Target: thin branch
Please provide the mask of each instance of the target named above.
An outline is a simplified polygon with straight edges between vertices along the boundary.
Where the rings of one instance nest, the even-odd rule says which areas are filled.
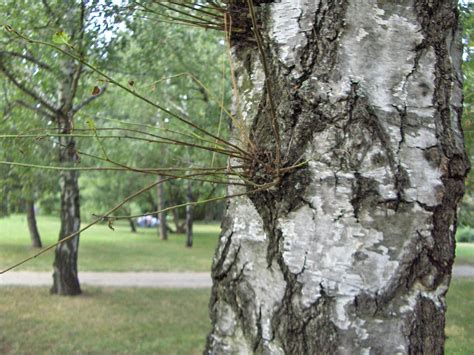
[[[128,197],[108,211],[104,215],[99,218],[97,218],[86,226],[53,244],[44,249],[37,253],[1,271],[0,270],[0,274],[3,274],[39,256],[61,244],[75,237],[89,228],[98,223],[108,216],[114,212],[119,209],[128,202],[136,197],[158,185],[173,178],[166,178],[154,182],[151,184],[141,189]]]
[[[183,2],[179,3],[180,2],[168,1],[171,3],[177,6],[185,7],[186,8],[214,17],[220,20],[222,19],[222,14],[215,13],[210,11],[207,11],[202,8],[196,7],[191,6],[193,5],[187,5],[187,4]]]
[[[187,25],[196,26],[208,29],[209,28],[218,30],[222,30],[222,24],[218,24],[210,22],[207,22],[203,19],[199,19],[198,21],[169,15],[165,13],[161,13],[149,8],[142,4],[137,2],[132,2],[135,4],[143,8],[145,13],[151,13],[157,16],[163,17],[169,19],[170,22],[177,24],[177,23]],[[169,7],[158,2],[159,5],[169,8]],[[180,12],[175,10],[173,11]],[[194,16],[189,16],[192,17]]]
[[[92,95],[87,98],[80,103],[74,106],[72,110],[73,114],[75,114],[83,108],[104,94],[108,87],[108,83],[105,83],[105,85],[101,87],[99,93],[96,95]]]
[[[179,175],[168,173],[166,169],[142,168],[123,167],[72,167],[48,166],[24,163],[0,161],[0,165],[15,166],[27,168],[31,168],[44,170],[65,171],[111,171],[130,172],[147,174],[152,175],[159,175],[173,178],[197,181],[200,182],[206,182],[215,184],[228,185],[250,186],[250,184],[234,180],[230,180],[227,176],[232,175],[225,171],[217,172],[219,171],[205,171],[197,173],[194,173],[192,177],[188,177],[185,175]],[[221,176],[225,176],[227,180],[212,179],[206,178],[200,178],[196,176],[213,176],[217,177]],[[187,171],[193,171],[196,169],[188,168]],[[167,170],[169,171],[173,171],[177,169]],[[260,185],[251,185],[255,187]],[[197,171],[203,171],[198,169]]]
[[[42,115],[46,116],[51,119],[54,120],[56,117],[47,111],[46,111],[40,106],[34,106],[27,103],[22,100],[15,100],[11,105],[12,107],[17,106],[21,106],[32,111],[40,113]]]
[[[202,28],[207,29],[211,29],[219,31],[223,31],[221,27],[211,26],[207,25],[197,24],[181,21],[178,19],[171,19],[165,20],[167,19],[162,19],[158,20],[152,17],[146,16],[135,16],[135,17],[147,20],[153,21],[156,23],[167,23],[177,25],[181,25],[185,26]],[[164,16],[168,18],[170,17],[168,16]],[[236,30],[236,32],[240,32],[238,31]]]
[[[5,66],[3,62],[0,57],[0,72],[4,73],[4,74],[15,86],[28,95],[40,103],[54,114],[56,113],[56,109],[52,103],[45,99],[43,94],[38,92],[35,90],[27,87],[27,86],[16,79],[12,72],[9,71]]]
[[[171,6],[165,5],[163,2],[159,1],[154,1],[156,4],[165,8],[183,15],[190,18],[193,18],[201,22],[208,24],[218,26],[223,24],[220,23],[216,23],[207,19],[196,16],[189,13],[185,11],[180,10]]]
[[[108,121],[116,122],[120,124],[142,127],[155,130],[159,130],[190,138],[199,140],[203,142],[211,144],[225,150],[225,147],[221,145],[210,140],[208,140],[200,136],[193,132],[193,134],[185,133],[181,131],[177,131],[167,128],[161,127],[157,127],[152,125],[134,122],[129,122],[117,119],[88,115],[91,117],[98,119],[102,119]]]
[[[81,2],[80,16],[79,23],[79,37],[77,41],[75,41],[78,45],[77,52],[82,56],[84,56],[83,48],[84,46],[85,22],[85,4],[83,0]],[[71,93],[70,97],[73,98],[76,96],[78,86],[81,75],[83,72],[83,64],[78,62],[75,70],[73,74],[73,78],[71,88]],[[75,29],[71,35],[71,40],[74,41],[75,35]]]
[[[15,57],[27,60],[28,61],[37,65],[41,68],[47,70],[51,72],[54,72],[53,68],[50,67],[50,66],[34,57],[34,56],[26,54],[23,54],[11,51],[0,51],[0,55],[6,55]]]
[[[54,12],[47,1],[48,0],[42,0],[43,6],[45,7],[46,11],[48,14],[49,19],[54,19],[55,24],[59,27],[59,22],[60,16]]]
[[[133,215],[128,215],[108,217],[112,221],[117,220],[125,219],[143,217],[141,216],[155,215],[159,213],[166,212],[171,210],[188,206],[194,206],[211,202],[214,202],[227,199],[229,198],[233,198],[251,194],[267,189],[275,185],[273,182],[268,184],[263,185],[259,188],[253,190],[235,194],[222,196],[198,201],[185,203],[173,206],[159,210],[141,214]],[[107,217],[106,215],[101,216],[93,215],[99,217]]]
[[[176,178],[166,178],[155,182],[143,188],[124,199],[124,200],[102,215],[97,217],[90,223],[78,231],[73,233],[33,255],[19,262],[0,271],[0,274],[3,274],[22,265],[27,262],[34,259],[61,244],[75,237],[99,222],[106,220],[112,221],[120,219],[127,219],[135,216],[126,216],[110,217],[111,214],[118,210],[127,203],[138,196],[160,184],[161,184],[167,181],[174,180]],[[195,206],[201,204],[247,195],[261,191],[274,185],[274,183],[270,183],[257,189],[241,193],[204,200],[178,205],[149,213],[144,215],[154,214],[164,212],[189,205]]]
[[[148,104],[171,116],[203,133],[231,147],[236,149],[240,152],[247,155],[249,154],[236,145],[216,136],[192,122],[184,118],[149,99],[117,81],[111,77],[87,62],[83,58],[52,43],[31,39],[20,33],[10,26],[5,26],[6,30],[12,33],[30,43],[34,43],[47,46],[55,49],[59,52],[64,54],[80,62],[104,78],[109,82],[117,86],[123,90],[138,98]]]
[[[107,139],[128,139],[148,142],[150,143],[174,145],[180,145],[217,153],[244,160],[249,160],[250,158],[239,155],[234,151],[196,144],[177,140],[140,131],[122,128],[96,128],[95,131],[105,131],[116,130],[132,132],[158,138],[159,139],[154,139],[124,135],[107,135],[101,136],[93,134],[84,134],[54,133],[32,134],[20,134],[0,135],[0,139],[6,139],[10,138],[19,139],[24,139],[31,138],[40,139],[58,137],[92,138]],[[95,130],[87,129],[76,129],[76,131],[85,131],[92,132]]]

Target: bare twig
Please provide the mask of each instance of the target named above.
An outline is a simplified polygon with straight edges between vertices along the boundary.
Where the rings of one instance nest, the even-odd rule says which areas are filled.
[[[83,108],[104,94],[107,89],[108,85],[108,83],[107,83],[99,89],[99,93],[95,95],[92,95],[87,98],[81,102],[76,105],[74,105],[72,110],[73,114],[75,114]]]

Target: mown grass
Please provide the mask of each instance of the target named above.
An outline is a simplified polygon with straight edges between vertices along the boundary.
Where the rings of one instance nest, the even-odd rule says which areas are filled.
[[[76,297],[51,296],[46,288],[20,288],[1,288],[2,301],[0,305],[0,354],[41,354],[48,353],[75,354],[79,353],[108,354],[126,353],[141,354],[201,354],[205,343],[205,338],[210,328],[207,307],[210,290],[176,290],[132,288],[121,289],[103,288],[88,288],[83,295]]]
[[[46,288],[18,288],[1,288],[2,301],[0,305],[0,353],[24,353],[29,354],[52,353],[82,353],[185,354],[198,354],[202,353],[210,326],[207,310],[209,290],[181,290],[126,288],[86,288],[84,295],[73,297],[50,296]],[[471,311],[474,307],[474,280],[457,279],[453,281],[447,297],[448,306],[446,331],[447,335],[446,354],[471,354],[474,347],[474,322]]]
[[[467,355],[474,354],[474,319],[473,315],[474,303],[474,280],[470,279],[453,279],[447,297],[447,302],[448,308],[447,312],[446,333],[447,337],[446,346],[446,354]]]
[[[465,264],[474,265],[474,243],[457,243],[456,248],[456,254],[455,263],[458,264]]]
[[[208,224],[196,223],[194,227],[194,246],[190,248],[185,248],[185,236],[181,234],[169,234],[169,241],[160,241],[155,228],[139,228],[137,234],[131,233],[127,223],[118,223],[114,225],[114,232],[105,225],[94,226],[81,235],[79,254],[79,271],[209,271],[220,230],[218,223]],[[9,217],[0,219],[0,268],[4,268],[33,254],[35,250],[31,248],[25,215],[14,215]],[[37,221],[44,247],[57,241],[59,229],[59,222],[58,218],[40,216]],[[54,251],[50,251],[22,266],[19,270],[51,271]]]

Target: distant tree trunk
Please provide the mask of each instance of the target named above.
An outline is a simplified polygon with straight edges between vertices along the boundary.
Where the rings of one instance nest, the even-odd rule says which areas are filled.
[[[273,187],[229,201],[212,269],[213,285],[210,306],[212,325],[206,352],[214,354],[444,354],[445,297],[450,281],[454,255],[457,205],[463,193],[463,184],[468,168],[460,122],[462,107],[461,43],[458,28],[457,0],[384,1],[374,0],[304,0],[254,1],[263,41],[255,40],[250,29],[247,0],[228,0],[233,26],[244,30],[232,36],[236,81],[239,86],[238,105],[253,140],[252,145],[243,147],[257,156],[246,168],[247,177],[258,183],[273,183]],[[273,129],[276,121],[279,127],[283,173],[274,169],[277,137]],[[234,186],[228,191],[232,194],[252,190]],[[265,69],[258,46],[265,52]],[[308,162],[295,169],[298,162]]]
[[[132,218],[128,218],[129,223],[131,230],[132,233],[136,233],[137,232],[135,223],[133,219]]]
[[[42,248],[42,244],[39,232],[37,226],[36,216],[34,202],[33,200],[26,200],[27,221],[30,237],[32,243],[32,247],[35,248]]]
[[[166,217],[166,212],[159,212],[158,215],[159,223],[157,227],[159,236],[161,240],[167,240],[168,238],[168,233]],[[165,203],[164,190],[163,184],[158,184],[157,187],[157,200],[158,210],[162,211],[165,207]],[[163,178],[162,176],[158,176],[158,180],[162,180]]]
[[[2,192],[0,204],[0,215],[1,217],[8,216],[9,214],[9,198],[10,192],[8,184],[4,184],[2,187]]]
[[[187,205],[186,208],[186,247],[192,247],[193,243],[193,206],[191,205]],[[188,179],[187,186],[187,192],[186,197],[187,203],[193,202],[192,185],[192,181]]]
[[[179,212],[176,208],[171,211],[173,215],[173,221],[175,225],[175,233],[182,234],[186,232],[186,222],[180,222],[179,216]]]
[[[68,61],[63,62],[63,73],[65,77],[64,81],[60,84],[59,95],[60,110],[57,116],[58,131],[62,136],[59,137],[59,162],[61,166],[67,167],[71,167],[75,166],[79,158],[76,149],[76,143],[74,137],[68,135],[72,133],[73,127],[73,119],[72,102],[74,94],[77,71],[74,62]],[[51,289],[51,293],[62,295],[77,295],[81,293],[81,290],[78,277],[77,264],[79,241],[79,233],[76,236],[58,245],[55,251],[55,259],[53,265],[53,285]],[[61,224],[59,236],[59,241],[67,237],[78,232],[80,228],[80,207],[78,179],[79,175],[77,171],[67,170],[62,170],[60,174],[61,198],[61,207],[60,212]]]
[[[62,243],[56,247],[54,265],[53,282],[52,293],[63,295],[76,295],[81,293],[78,277],[77,264],[79,241],[79,235],[76,236]],[[79,231],[80,225],[80,206],[79,197],[78,174],[76,171],[62,171],[60,174],[61,196],[61,207],[60,214],[61,224],[59,238],[61,240]],[[60,156],[60,162],[68,167],[76,161],[75,142],[73,138],[65,137],[61,137],[60,140],[67,148],[61,149]]]

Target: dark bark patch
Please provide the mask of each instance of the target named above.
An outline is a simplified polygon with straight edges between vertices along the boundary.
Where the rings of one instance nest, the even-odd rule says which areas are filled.
[[[417,300],[417,304],[411,318],[407,320],[407,328],[411,330],[408,336],[409,344],[408,354],[444,354],[444,343],[445,339],[444,330],[445,325],[444,312],[437,307],[432,300],[421,296],[419,296]]]

